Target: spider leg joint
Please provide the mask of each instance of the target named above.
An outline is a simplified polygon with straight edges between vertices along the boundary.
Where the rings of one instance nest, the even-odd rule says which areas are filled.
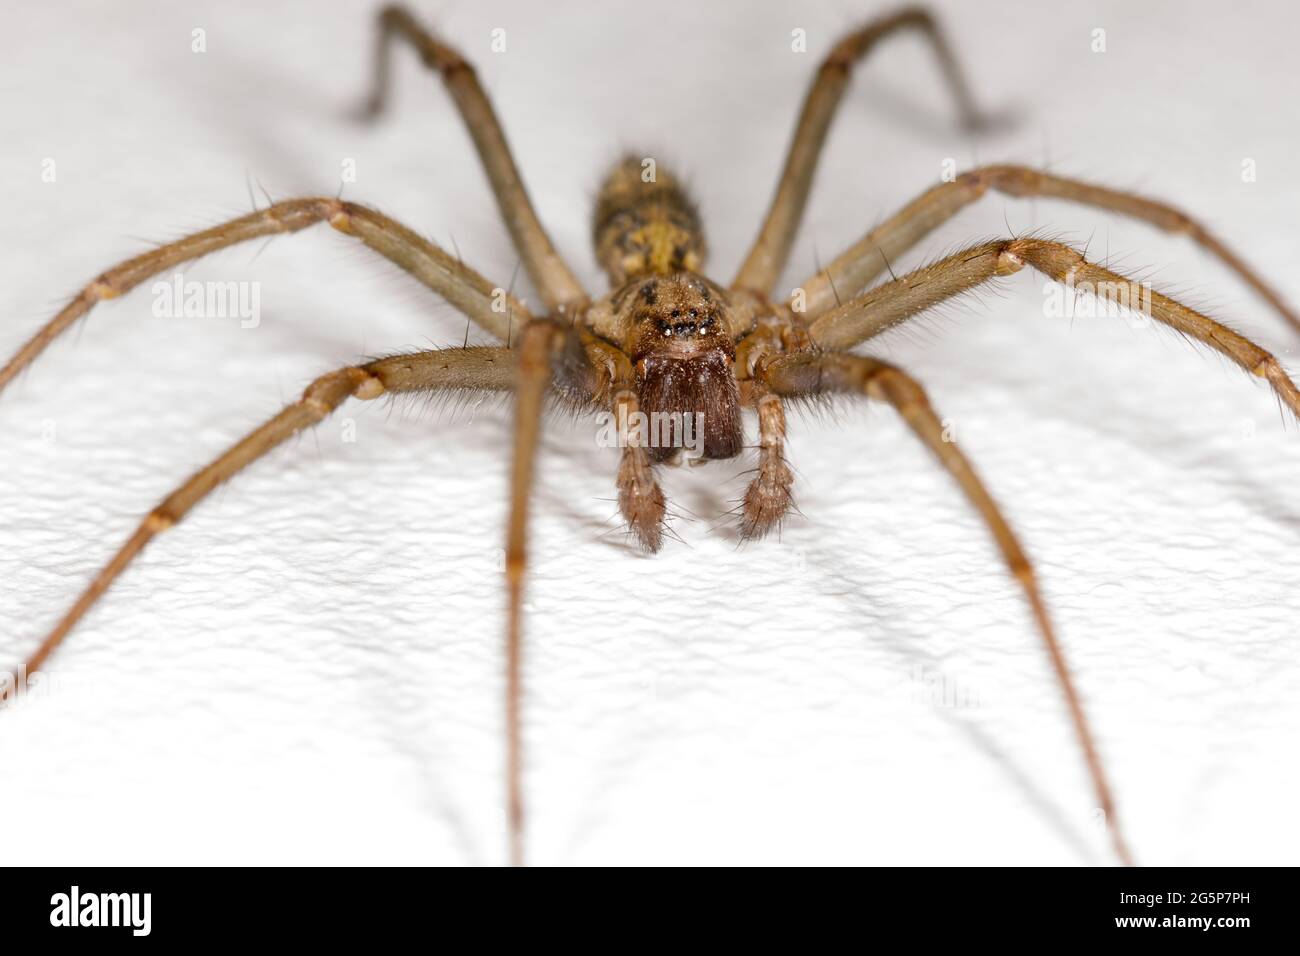
[[[338,200],[327,200],[322,204],[323,216],[331,227],[346,234],[353,235],[352,218],[346,204]]]
[[[102,301],[116,298],[121,295],[121,290],[105,277],[100,277],[91,283],[87,289],[90,298],[96,301]]]
[[[367,373],[367,377],[357,387],[353,393],[354,397],[361,400],[373,400],[384,394],[386,389],[383,383],[377,376]]]
[[[1003,276],[1012,274],[1020,270],[1026,262],[1016,249],[1014,241],[999,253],[996,266],[996,275]]]
[[[178,519],[162,506],[160,506],[149,513],[144,522],[145,527],[151,535],[163,532],[171,528],[177,523]]]

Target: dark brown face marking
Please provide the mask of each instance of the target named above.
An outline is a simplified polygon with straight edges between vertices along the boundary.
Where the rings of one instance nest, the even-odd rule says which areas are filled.
[[[643,300],[646,305],[656,305],[656,282],[652,280],[641,287],[641,295]]]
[[[698,451],[702,459],[729,459],[739,454],[743,447],[743,432],[740,414],[738,391],[732,367],[734,356],[719,348],[710,348],[688,357],[667,357],[659,353],[644,357],[637,363],[640,411],[650,416],[652,434],[666,434],[664,421],[683,423],[675,434],[695,434],[682,429],[701,429],[703,439]],[[673,458],[680,449],[652,445],[646,450],[652,461],[661,462]]]

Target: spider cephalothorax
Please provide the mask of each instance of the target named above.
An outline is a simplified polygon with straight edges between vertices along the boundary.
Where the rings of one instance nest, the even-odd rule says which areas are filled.
[[[596,255],[615,291],[592,300],[555,248],[531,205],[494,112],[468,61],[397,6],[381,13],[377,82],[370,110],[377,113],[385,101],[389,40],[400,36],[442,74],[473,136],[515,245],[543,304],[537,312],[415,231],[369,207],[330,196],[290,199],[142,253],[98,275],[0,369],[0,389],[13,380],[47,345],[96,306],[177,265],[248,239],[296,231],[324,221],[403,268],[500,343],[400,354],[345,367],[319,377],[293,402],[199,471],[156,506],[29,657],[21,673],[32,674],[153,537],[173,526],[214,489],[294,435],[321,422],[348,399],[371,400],[387,394],[509,392],[514,398],[513,453],[505,566],[509,613],[506,631],[506,791],[512,861],[523,861],[522,629],[529,507],[545,406],[557,400],[578,411],[611,413],[618,423],[617,500],[629,530],[648,552],[661,547],[665,506],[656,468],[692,444],[700,459],[728,459],[742,452],[741,408],[757,413],[757,468],[741,504],[741,534],[753,538],[775,527],[791,506],[792,475],[784,460],[785,402],[842,394],[890,404],[955,481],[982,519],[1027,600],[1060,687],[1117,857],[1129,861],[1099,754],[1029,559],[974,468],[952,439],[921,385],[900,368],[855,351],[876,336],[944,302],[1024,267],[1111,301],[1132,283],[1065,244],[1029,236],[983,242],[877,285],[890,262],[990,189],[1014,196],[1049,196],[1119,212],[1189,236],[1231,268],[1300,329],[1300,319],[1251,268],[1184,213],[1158,201],[1019,166],[990,166],[935,184],[797,287],[789,301],[774,305],[767,297],[786,266],[822,144],[854,63],[883,37],[903,29],[919,30],[934,46],[968,126],[978,119],[951,52],[928,13],[909,7],[865,25],[834,46],[815,77],[766,220],[741,267],[725,289],[703,277],[705,246],[699,215],[677,179],[648,157],[620,161],[601,189],[594,224]],[[1218,352],[1269,384],[1279,401],[1300,417],[1300,392],[1274,356],[1241,334],[1167,296],[1146,289],[1136,306],[1152,319]]]
[[[693,272],[635,277],[625,288],[622,299],[628,338],[623,348],[635,367],[640,411],[652,422],[684,423],[680,432],[693,431],[703,436],[696,458],[723,459],[735,457],[742,449],[743,439],[738,388],[734,372],[735,346],[723,291]],[[649,447],[651,460],[661,462],[675,458],[681,448],[657,442]]]

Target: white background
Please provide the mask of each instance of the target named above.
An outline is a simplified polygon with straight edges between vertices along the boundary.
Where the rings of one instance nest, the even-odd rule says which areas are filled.
[[[684,539],[651,560],[631,549],[613,516],[614,452],[595,447],[591,425],[557,420],[545,436],[528,625],[530,852],[535,863],[1108,863],[1088,780],[1028,614],[985,533],[952,486],[889,411],[848,405],[832,419],[793,418],[790,449],[801,511],[776,539],[740,548],[725,512],[742,492],[747,459],[666,477]],[[0,715],[0,811],[9,863],[500,863],[504,857],[500,700],[507,409],[492,404],[453,415],[358,405],[255,466],[148,549],[55,657],[51,695]],[[926,383],[1031,551],[1091,713],[1138,860],[1148,864],[1295,863],[1300,668],[1296,667],[1300,438],[1259,383],[1171,336],[1110,319],[1045,318],[1042,280],[1028,271],[878,344]],[[344,194],[398,216],[504,284],[517,263],[466,134],[440,84],[401,54],[393,110],[372,129],[348,121],[369,76],[371,4],[25,4],[0,33],[4,254],[0,258],[0,351],[11,352],[98,271],[154,242],[248,211],[248,178],[280,197],[336,191],[345,157],[359,170]],[[939,3],[981,104],[1017,115],[1014,129],[976,142],[957,132],[930,55],[916,37],[894,38],[857,71],[831,136],[784,290],[939,177],[943,160],[1024,162],[1169,199],[1201,216],[1298,303],[1294,19],[1281,4]],[[0,662],[16,666],[154,502],[322,372],[370,353],[461,342],[464,321],[405,276],[326,227],[225,252],[187,269],[186,278],[261,282],[262,321],[154,319],[149,288],[99,308],[0,400]],[[675,165],[694,186],[709,228],[712,276],[728,280],[760,222],[809,76],[837,34],[885,7],[843,0],[812,4],[420,3],[419,11],[480,66],[542,217],[583,280],[603,290],[588,244],[590,206],[599,176],[625,147]],[[896,270],[979,238],[1044,227],[1144,275],[1293,358],[1297,336],[1225,270],[1179,238],[1066,203],[988,198],[933,235]],[[507,53],[488,51],[491,28],[507,29]],[[190,52],[192,28],[207,29],[207,53]],[[790,52],[793,28],[807,29],[808,53]],[[43,159],[56,160],[57,183],[40,182]],[[1107,30],[1107,53],[1089,50],[1096,27]]]

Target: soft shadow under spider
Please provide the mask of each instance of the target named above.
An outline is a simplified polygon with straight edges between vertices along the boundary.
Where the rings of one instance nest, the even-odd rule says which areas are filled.
[[[417,734],[408,724],[408,710],[393,705],[382,705],[381,723],[389,729],[384,738],[402,755],[405,762],[424,783],[422,801],[444,825],[466,861],[484,861],[488,855],[473,837],[463,814],[444,786],[443,776],[434,770],[436,762],[429,758],[438,751],[428,745],[432,742],[427,727]],[[371,701],[386,702],[392,698],[393,681],[410,676],[410,668],[396,666],[378,674],[373,667]],[[435,687],[422,687],[423,692],[436,691]]]
[[[841,586],[832,592],[824,588],[820,590],[861,608],[860,618],[875,623],[875,628],[865,629],[862,638],[885,648],[909,668],[916,665],[923,667],[925,673],[945,674],[941,661],[922,649],[916,641],[894,636],[897,632],[889,622],[905,620],[906,609],[892,604],[886,595],[874,589],[871,583],[875,579],[868,573],[858,576],[844,574],[842,564],[828,562],[809,556],[809,566],[816,566],[824,580],[837,582]],[[933,713],[962,732],[980,752],[984,753],[1025,797],[1027,801],[1081,858],[1096,863],[1096,853],[1072,826],[1060,807],[1053,801],[977,721],[971,708],[929,706],[925,713]]]
[[[1154,451],[1140,433],[1135,435],[1131,428],[1116,427],[1106,430],[1105,434],[1128,447],[1135,456],[1148,458],[1174,470],[1210,479],[1218,486],[1237,490],[1237,497],[1253,511],[1300,534],[1300,512],[1270,484],[1260,481],[1239,456],[1210,455],[1200,439],[1202,434],[1186,428],[1182,416],[1163,414],[1158,424],[1151,423],[1148,427],[1162,431],[1162,442]],[[1079,416],[1074,402],[1064,401],[1053,406],[1052,415],[1057,423],[1072,423],[1082,433],[1096,430],[1098,421],[1116,423],[1141,421],[1144,417],[1128,392],[1114,390],[1088,394],[1088,401],[1094,412],[1093,419]],[[1285,409],[1279,409],[1279,420],[1285,430],[1289,424]]]
[[[737,487],[736,475],[721,484],[714,484],[696,480],[692,482],[688,471],[686,480],[678,482],[676,501],[686,498],[690,506],[680,505],[685,511],[685,518],[691,523],[703,526],[708,535],[736,545],[745,543],[736,520],[720,520],[705,525],[700,516],[734,514],[741,500],[728,496],[727,489]]]

